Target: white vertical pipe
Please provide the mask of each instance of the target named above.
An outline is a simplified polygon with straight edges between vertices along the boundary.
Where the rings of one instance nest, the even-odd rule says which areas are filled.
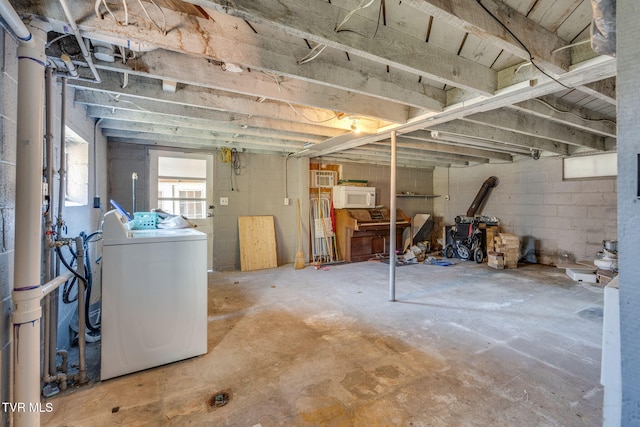
[[[60,146],[59,169],[58,171],[59,175],[58,210],[57,211],[57,232],[60,234],[61,229],[64,224],[62,214],[66,196],[65,192],[66,186],[66,166],[65,162],[66,146],[66,99],[67,79],[62,77],[61,82],[61,94],[60,117]],[[56,274],[60,274],[60,263],[58,259]]]
[[[41,316],[40,297],[40,273],[42,194],[44,73],[46,61],[45,50],[46,36],[48,24],[40,22],[32,22],[29,27],[32,37],[27,41],[21,41],[17,50],[18,62],[17,139],[16,160],[16,200],[14,286],[12,294],[13,306],[12,320],[13,326],[13,349],[14,371],[13,398],[14,402],[29,405],[40,405],[40,320]],[[13,414],[14,427],[39,425],[40,415],[38,411],[18,411]]]
[[[9,26],[14,33],[19,39],[23,41],[27,41],[31,39],[32,35],[31,34],[9,2],[8,0],[0,0],[0,15],[5,21]]]
[[[391,155],[390,188],[390,225],[389,270],[389,301],[394,302],[395,300],[395,283],[396,261],[396,215],[396,170],[397,154],[396,131],[391,131]]]

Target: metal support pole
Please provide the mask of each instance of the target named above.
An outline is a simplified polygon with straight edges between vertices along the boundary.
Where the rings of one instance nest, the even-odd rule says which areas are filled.
[[[391,155],[390,188],[390,225],[389,270],[389,301],[394,302],[395,300],[395,283],[396,261],[396,219],[397,215],[396,208],[396,170],[397,154],[396,131],[391,131]]]

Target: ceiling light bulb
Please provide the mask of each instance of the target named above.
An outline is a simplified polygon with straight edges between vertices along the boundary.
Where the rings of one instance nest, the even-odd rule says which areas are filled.
[[[351,130],[355,133],[359,133],[360,131],[358,124],[356,119],[355,118],[352,122],[351,127],[350,125]]]

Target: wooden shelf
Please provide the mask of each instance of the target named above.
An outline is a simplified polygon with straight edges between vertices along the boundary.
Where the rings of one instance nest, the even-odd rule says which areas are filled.
[[[422,197],[423,198],[432,198],[441,197],[440,195],[436,195],[418,194],[396,194],[396,197],[402,197],[406,198],[411,197],[418,198]]]

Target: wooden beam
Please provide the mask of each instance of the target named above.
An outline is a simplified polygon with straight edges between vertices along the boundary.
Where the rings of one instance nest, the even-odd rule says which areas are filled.
[[[87,111],[87,115],[92,118],[141,124],[154,125],[174,125],[183,128],[218,132],[235,135],[240,135],[278,139],[301,142],[313,142],[317,143],[323,140],[321,136],[283,131],[273,129],[250,127],[241,123],[231,124],[227,122],[200,119],[184,116],[178,116],[139,111],[117,109],[111,109],[107,107],[88,106]]]
[[[527,61],[533,57],[535,63],[550,72],[557,73],[564,73],[570,68],[570,54],[568,50],[551,53],[556,49],[568,44],[550,31],[536,23],[501,1],[493,0],[470,1],[466,0],[403,0],[404,3],[445,23],[457,27],[482,39],[487,40],[498,47]],[[515,34],[519,40],[515,39],[506,28]]]
[[[82,90],[76,88],[74,96],[74,103],[81,104],[89,107],[93,106],[115,112],[121,111],[126,112],[143,112],[152,113],[174,117],[188,117],[196,119],[208,120],[235,125],[260,128],[274,129],[289,132],[308,134],[327,138],[343,134],[350,128],[348,123],[341,123],[345,129],[333,128],[319,124],[306,124],[293,121],[302,119],[289,109],[282,112],[291,115],[283,120],[257,115],[244,114],[217,110],[211,105],[198,104],[200,106],[177,104],[170,102],[157,102],[153,100],[120,94],[101,93],[95,90]],[[255,103],[263,109],[263,114],[279,109],[260,103]]]
[[[136,76],[130,76],[128,85],[124,88],[118,83],[119,79],[110,77],[105,79],[100,85],[77,80],[69,80],[68,85],[74,88],[108,93],[114,96],[122,94],[132,98],[209,108],[255,116],[268,117],[338,128],[349,130],[351,121],[338,119],[335,112],[300,106],[296,106],[292,109],[290,105],[270,101],[258,102],[258,100],[245,97],[234,97],[211,90],[190,86],[184,86],[174,93],[163,92],[160,81],[147,79]]]
[[[347,163],[366,164],[380,166],[386,166],[390,165],[390,161],[388,160],[371,161],[366,159],[361,159],[346,157],[342,157],[339,155],[329,155],[316,159],[320,161],[340,164],[341,163]],[[426,162],[407,162],[397,161],[397,167],[400,167],[418,169],[433,170],[437,167],[451,167],[447,164],[437,164]]]
[[[408,117],[408,109],[402,97],[406,95],[409,100],[419,95],[413,96],[406,91],[398,88],[393,97],[389,96],[385,98],[372,96],[364,91],[349,92],[350,88],[340,88],[275,74],[256,71],[236,73],[223,71],[221,67],[209,62],[204,58],[161,50],[142,54],[126,64],[119,62],[112,63],[96,61],[96,67],[100,69],[160,80],[167,79],[189,85],[235,93],[247,96],[342,112],[348,115],[356,115],[381,119],[389,122],[404,123]],[[421,103],[420,109],[428,105],[430,111],[441,111],[444,101],[444,92],[441,102],[435,103],[432,98],[422,95],[427,102]],[[334,70],[323,69],[325,75],[335,75]],[[370,86],[378,86],[374,81]]]
[[[300,51],[299,55],[303,56],[304,48],[289,48],[288,58],[282,58],[278,55],[269,54],[263,61],[262,69],[268,69],[265,74],[255,67],[249,67],[241,73],[228,72],[205,58],[160,49],[143,53],[124,64],[117,62],[112,63],[96,61],[96,68],[140,75],[158,79],[167,78],[187,84],[241,93],[249,95],[304,104],[304,98],[296,99],[297,90],[303,86],[307,92],[321,94],[316,103],[327,97],[334,96],[337,91],[345,91],[394,103],[401,103],[417,108],[433,111],[442,111],[446,97],[445,91],[405,79],[383,80],[383,76],[376,76],[375,70],[358,69],[354,66],[348,67],[353,62],[338,63],[330,58],[320,58],[304,67],[298,65],[284,73],[285,64],[295,64],[291,50]],[[378,113],[368,114],[373,117],[378,117]]]
[[[468,164],[470,162],[483,163],[487,163],[490,161],[486,158],[479,158],[477,157],[422,149],[423,148],[408,147],[405,145],[397,147],[397,154],[398,158],[417,159],[433,159],[446,160],[453,163],[458,162],[463,162]],[[391,156],[391,151],[390,146],[384,143],[376,143],[357,148],[361,150],[379,153],[385,156]]]
[[[616,78],[610,78],[586,84],[576,89],[580,91],[617,107],[616,84]]]
[[[598,150],[604,150],[605,146],[605,137],[543,119],[538,116],[526,114],[512,109],[501,108],[488,112],[478,113],[467,116],[462,119],[468,122],[479,124],[488,125],[494,128],[515,132],[521,134],[545,139],[575,146],[582,146]]]
[[[422,131],[418,131],[413,133],[405,134],[397,138],[398,147],[403,147],[429,150],[441,153],[446,153],[457,154],[484,159],[491,159],[505,161],[512,161],[513,157],[509,154],[488,149],[474,148],[440,142],[434,142],[430,136],[430,132]]]
[[[511,105],[510,108],[562,124],[566,124],[586,131],[598,134],[603,136],[616,138],[616,123],[609,118],[585,108],[576,106],[562,101],[552,96],[543,96]]]
[[[77,5],[78,24],[83,36],[92,39],[106,39],[113,43],[123,43],[140,42],[163,49],[184,53],[220,62],[233,63],[257,71],[264,71],[291,78],[287,83],[292,86],[290,91],[282,90],[273,81],[268,98],[374,117],[378,117],[374,111],[384,112],[384,104],[391,109],[380,118],[401,124],[407,120],[407,112],[399,103],[400,99],[409,104],[431,111],[441,111],[444,100],[444,92],[419,84],[417,80],[410,84],[401,80],[389,81],[373,75],[365,69],[358,69],[347,64],[321,63],[304,69],[296,64],[296,51],[303,55],[305,49],[297,38],[295,43],[253,33],[240,19],[227,23],[229,17],[223,16],[215,21],[164,9],[168,31],[167,35],[162,35],[150,25],[145,25],[148,21],[139,5],[135,2],[128,6],[131,25],[117,25],[109,15],[103,19],[96,18],[91,3],[81,2]],[[20,11],[47,17],[56,32],[65,33],[67,24],[65,16],[57,5],[46,3],[31,4],[23,0],[19,0],[16,6]],[[124,22],[124,13],[120,4],[113,4],[110,9],[119,21]],[[355,109],[358,96],[368,97],[372,93],[376,96]],[[333,104],[319,103],[323,98],[328,99],[332,93],[336,96]],[[181,62],[167,61],[166,67],[176,66],[180,66]],[[321,82],[326,92],[312,89]],[[253,85],[246,83],[240,86],[247,90]],[[342,90],[354,91],[346,96]],[[298,90],[306,85],[312,85],[308,89]],[[367,109],[375,110],[365,115]],[[318,99],[313,98],[312,94],[318,94]]]
[[[382,25],[378,27],[375,38],[371,39],[349,32],[336,32],[335,28],[338,20],[345,16],[348,11],[324,1],[312,2],[302,2],[295,0],[248,0],[230,3],[226,0],[189,0],[188,2],[228,14],[275,29],[321,44],[402,70],[445,84],[466,89],[485,94],[492,94],[496,88],[496,75],[493,70],[457,56],[456,52],[450,52],[433,46],[419,39]],[[349,21],[350,28],[362,28],[372,22],[360,15],[354,14]]]
[[[213,137],[209,138],[202,138],[191,136],[172,135],[142,132],[136,132],[129,130],[107,129],[103,129],[103,134],[110,140],[117,138],[121,138],[127,140],[132,140],[149,141],[150,144],[162,146],[169,144],[177,144],[172,146],[180,146],[183,144],[187,146],[214,147],[222,147],[242,149],[261,149],[276,152],[282,152],[286,153],[293,152],[301,147],[299,144],[282,144],[278,145],[270,144],[266,144],[262,141],[257,140],[253,141],[231,142],[227,140]]]
[[[133,144],[149,146],[157,148],[173,148],[195,150],[200,150],[208,152],[224,148],[234,148],[240,152],[280,155],[285,155],[289,154],[289,150],[276,149],[276,150],[265,148],[250,146],[244,147],[237,144],[231,146],[223,142],[211,141],[203,141],[188,139],[176,139],[166,138],[162,139],[144,138],[140,138],[136,135],[121,132],[121,136],[108,136],[108,143],[125,144]],[[115,134],[120,131],[112,131]]]
[[[560,91],[564,85],[571,87],[581,85],[616,75],[616,60],[608,56],[600,56],[588,60],[583,63],[572,66],[569,72],[555,79],[543,75],[538,78],[534,84],[528,81],[518,83],[497,91],[495,95],[490,97],[480,95],[449,106],[441,113],[429,113],[411,119],[406,125],[394,125],[379,129],[376,133],[368,135],[359,135],[347,134],[341,137],[335,137],[315,146],[313,152],[305,151],[294,155],[303,157],[328,155],[334,152],[367,144],[388,138],[390,131],[395,130],[400,134],[409,133],[442,123],[461,118],[471,114],[508,106],[512,104],[547,95]],[[549,147],[555,150],[560,150],[564,154],[568,154],[568,147]]]
[[[390,158],[385,158],[358,153],[351,153],[347,150],[346,152],[336,153],[324,156],[312,157],[312,159],[317,159],[325,162],[344,163],[342,162],[353,163],[357,163],[381,165],[390,165]],[[414,160],[402,159],[397,161],[397,166],[402,167],[432,169],[435,167],[449,167],[452,165],[447,162],[440,162],[429,159],[430,160]]]
[[[148,134],[152,136],[163,136],[187,138],[193,138],[203,140],[223,141],[227,143],[254,144],[259,146],[280,147],[285,147],[300,150],[304,144],[303,142],[261,137],[255,137],[223,132],[218,132],[199,129],[187,128],[174,124],[158,125],[114,120],[106,119],[101,122],[101,128],[104,134],[108,135],[110,130],[126,131],[135,134]]]
[[[429,130],[434,131],[438,131],[461,137],[466,137],[489,141],[504,144],[507,150],[510,145],[517,147],[529,149],[536,149],[562,155],[568,154],[568,148],[565,144],[515,132],[492,127],[487,125],[482,125],[464,121],[457,121],[440,124],[435,126],[429,126]]]

